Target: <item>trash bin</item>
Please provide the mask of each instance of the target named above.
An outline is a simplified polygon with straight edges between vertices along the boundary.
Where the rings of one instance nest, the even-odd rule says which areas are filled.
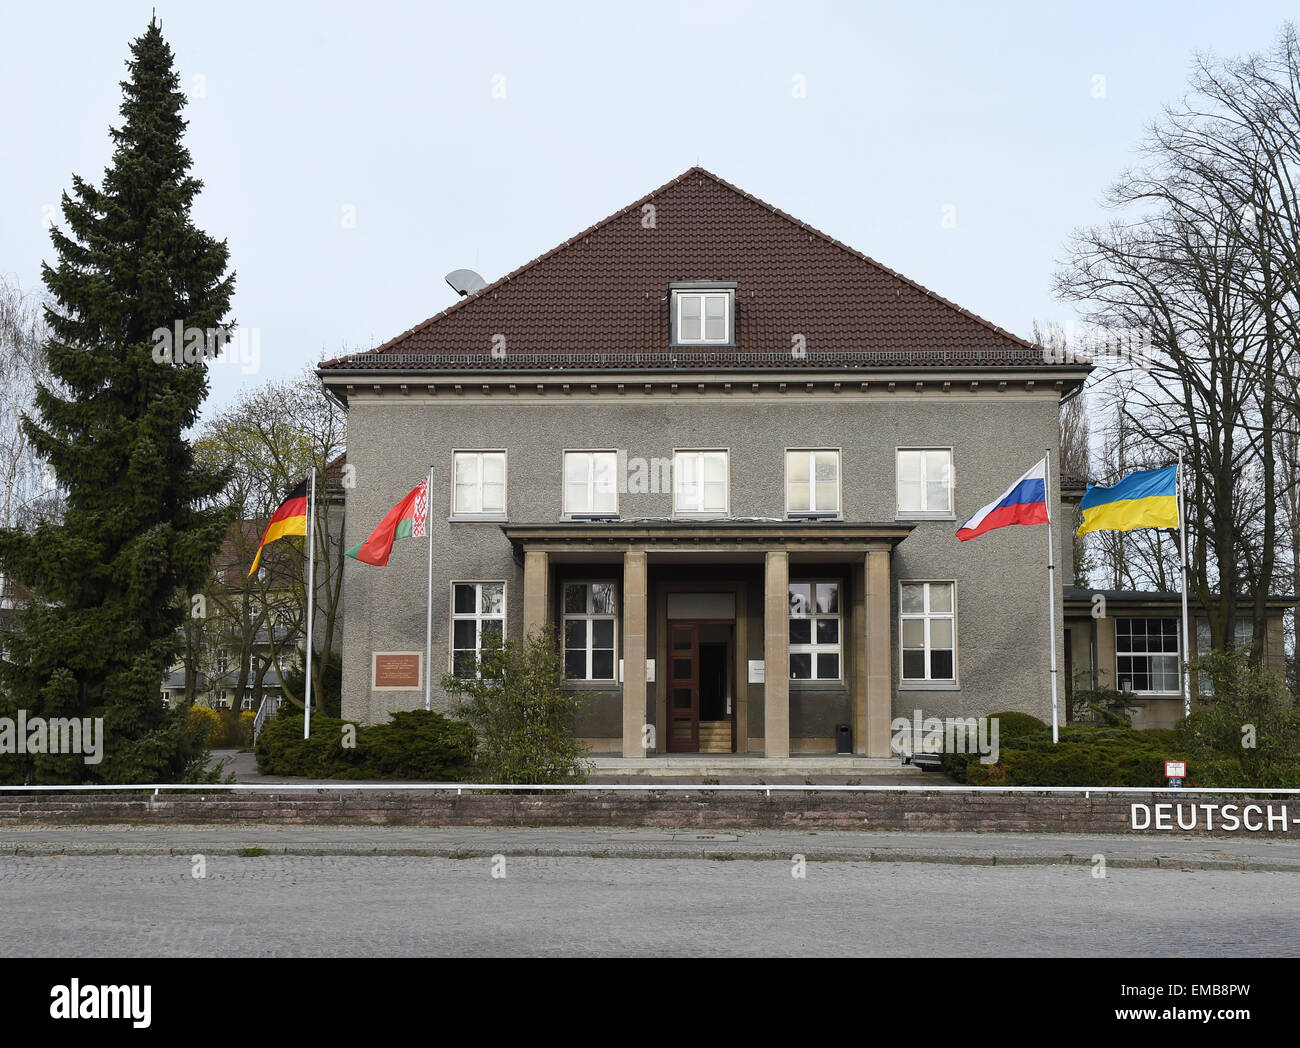
[[[850,725],[846,724],[836,724],[836,750],[837,754],[852,754],[852,742]]]

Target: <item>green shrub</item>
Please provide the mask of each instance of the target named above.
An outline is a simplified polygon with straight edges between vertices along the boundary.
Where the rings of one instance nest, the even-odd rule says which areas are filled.
[[[1005,711],[989,715],[989,721],[996,719],[998,724],[998,747],[999,751],[1018,745],[1021,741],[1041,738],[1050,739],[1050,727],[1047,723],[1032,715],[1017,711]],[[970,782],[968,768],[971,763],[980,765],[979,754],[943,752],[939,765],[944,774],[959,784]]]
[[[1212,694],[1202,694],[1200,707],[1174,729],[1179,742],[1190,758],[1197,759],[1205,770],[1205,781],[1199,784],[1227,787],[1288,788],[1300,787],[1300,709],[1279,678],[1251,663],[1248,650],[1214,654],[1196,660],[1193,667],[1199,681],[1210,686]]]
[[[574,730],[575,715],[587,699],[585,695],[566,690],[557,635],[553,628],[532,631],[522,644],[512,641],[488,649],[482,657],[478,679],[443,677],[443,689],[464,699],[456,711],[474,727],[479,741],[477,776],[487,782],[531,784],[585,782],[588,770],[584,749]]]
[[[1026,740],[1009,747],[1002,743],[998,763],[991,765],[968,763],[966,781],[973,785],[1040,786],[1165,786],[1164,761],[1182,757],[1173,731],[1139,731],[1131,729],[1091,729],[1073,728],[1060,731],[1060,742],[1053,744],[1050,738]],[[1189,763],[1189,780],[1198,769]]]
[[[423,710],[393,713],[389,724],[362,726],[314,713],[311,738],[303,739],[304,716],[281,716],[268,724],[258,736],[255,750],[259,769],[263,774],[348,779],[414,779],[440,781],[457,781],[465,779],[473,760],[475,740],[471,726],[436,713]],[[345,746],[345,726],[355,731],[355,746]]]

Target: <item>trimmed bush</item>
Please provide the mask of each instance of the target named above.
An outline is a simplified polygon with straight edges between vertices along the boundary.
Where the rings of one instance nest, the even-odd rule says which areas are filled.
[[[414,779],[440,781],[457,781],[465,779],[473,760],[475,739],[471,726],[436,713],[421,710],[394,713],[389,724],[361,726],[336,718],[313,714],[311,738],[303,739],[304,716],[280,716],[261,730],[255,749],[259,769],[263,774],[346,779]],[[355,746],[344,746],[355,734]]]
[[[1017,711],[1005,711],[989,715],[989,720],[997,719],[998,725],[998,752],[1017,746],[1023,741],[1043,739],[1050,740],[1050,726],[1045,722],[1031,715]],[[968,764],[980,765],[979,754],[944,752],[941,757],[940,766],[944,774],[958,783],[974,782],[968,776]]]

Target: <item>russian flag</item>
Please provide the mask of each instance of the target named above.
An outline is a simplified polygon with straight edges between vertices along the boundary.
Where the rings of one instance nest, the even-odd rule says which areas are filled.
[[[1012,484],[999,499],[983,507],[965,522],[956,533],[959,540],[966,541],[995,529],[1011,525],[1029,525],[1051,522],[1046,501],[1045,457]]]

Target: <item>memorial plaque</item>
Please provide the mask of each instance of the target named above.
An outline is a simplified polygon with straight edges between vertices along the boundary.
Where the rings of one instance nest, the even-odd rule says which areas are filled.
[[[417,689],[422,685],[421,673],[423,657],[419,652],[377,652],[373,654],[372,679],[372,687],[376,690],[394,690]]]

